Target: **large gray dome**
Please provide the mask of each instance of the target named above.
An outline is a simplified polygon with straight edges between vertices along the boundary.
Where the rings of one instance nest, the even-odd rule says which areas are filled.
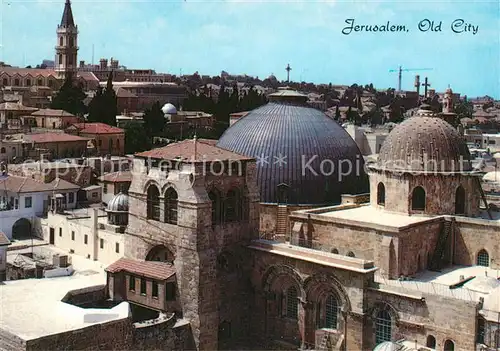
[[[254,110],[231,126],[218,141],[217,146],[248,156],[257,158],[257,179],[259,184],[261,201],[268,203],[278,203],[278,184],[288,184],[287,202],[291,204],[320,205],[339,202],[341,194],[354,194],[368,191],[368,179],[364,171],[363,158],[356,144],[347,132],[333,120],[320,111],[300,104],[300,94],[289,93],[279,93],[287,97],[288,103],[273,97],[274,101]],[[345,175],[339,178],[339,165],[343,168]],[[348,163],[352,165],[352,172],[347,172]],[[330,172],[332,163],[335,171]],[[323,163],[323,172],[320,170]]]

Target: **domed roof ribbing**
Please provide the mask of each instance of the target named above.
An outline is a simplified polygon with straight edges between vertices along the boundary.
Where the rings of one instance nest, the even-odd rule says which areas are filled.
[[[128,212],[129,208],[128,200],[128,196],[126,194],[120,193],[119,193],[111,199],[112,200],[108,203],[107,210],[109,212]]]
[[[175,114],[177,113],[177,109],[176,108],[173,104],[169,103],[166,103],[162,108],[162,112],[165,114]]]
[[[257,179],[260,189],[261,202],[274,203],[278,202],[278,185],[284,184],[288,185],[287,202],[291,204],[305,204],[316,205],[331,204],[340,201],[340,194],[354,194],[366,192],[368,181],[363,169],[364,163],[358,147],[348,133],[333,120],[317,109],[307,107],[304,103],[307,97],[296,92],[281,91],[271,96],[271,102],[252,111],[234,124],[225,132],[217,143],[219,147],[257,159]],[[346,171],[350,163],[352,172]],[[339,167],[344,170],[340,176]]]
[[[425,109],[420,109],[415,116],[407,119],[393,129],[384,142],[379,153],[377,168],[398,171],[431,172],[466,172],[472,170],[469,151],[465,141],[458,131],[445,121],[435,115],[432,111]]]
[[[402,349],[402,346],[394,342],[390,341],[386,341],[377,345],[373,350],[374,351],[398,351]]]

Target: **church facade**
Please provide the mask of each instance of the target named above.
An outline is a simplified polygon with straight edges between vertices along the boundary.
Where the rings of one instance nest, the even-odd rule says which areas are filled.
[[[194,345],[201,350],[246,348],[262,349],[371,350],[386,344],[394,349],[402,348],[424,350],[495,350],[500,347],[499,306],[500,283],[497,278],[500,227],[499,214],[480,208],[482,199],[478,174],[471,167],[468,151],[459,134],[445,121],[423,106],[419,113],[395,128],[384,142],[378,161],[367,165],[371,194],[344,195],[340,205],[299,210],[289,214],[290,232],[284,240],[268,240],[259,233],[259,192],[256,160],[215,146],[214,140],[188,140],[136,155],[132,182],[129,192],[129,221],[125,235],[125,255],[130,261],[127,265],[108,273],[110,297],[123,299],[131,290],[130,281],[138,279],[129,265],[164,264],[166,274],[162,277],[144,281],[144,292],[141,305],[174,313],[177,319],[190,321]],[[162,306],[157,305],[158,285],[170,292]]]

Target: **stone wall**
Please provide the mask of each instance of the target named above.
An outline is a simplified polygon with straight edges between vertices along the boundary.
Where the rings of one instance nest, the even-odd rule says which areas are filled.
[[[460,175],[418,175],[416,176],[407,174],[399,175],[394,173],[377,171],[370,173],[370,191],[371,197],[370,201],[372,206],[382,207],[389,211],[409,214],[418,213],[422,213],[436,215],[450,215],[455,214],[455,206],[456,190],[460,184],[465,190],[465,214],[470,216],[477,215],[480,198],[479,190],[477,180],[473,177]],[[425,211],[415,211],[411,209],[412,193],[413,189],[418,186],[422,186],[426,194],[426,206]],[[385,205],[381,206],[377,204],[377,189],[380,182],[384,184],[385,190]]]
[[[413,295],[406,293],[399,294],[371,289],[366,294],[367,315],[365,329],[371,331],[365,343],[371,350],[375,345],[376,316],[380,310],[384,309],[388,311],[392,320],[392,340],[404,339],[416,342],[421,345],[426,345],[427,337],[432,334],[436,339],[436,350],[442,350],[447,339],[455,342],[455,350],[461,350],[466,351],[475,349],[475,332],[476,328],[478,303],[474,301],[467,301],[447,298],[437,295]]]
[[[61,349],[78,350],[125,350],[134,349],[132,344],[133,340],[133,326],[129,318],[95,325],[84,328],[31,340],[26,342],[26,350],[57,350]]]
[[[0,350],[3,351],[21,351],[26,350],[26,341],[12,334],[5,330],[0,328]]]
[[[260,222],[259,227],[259,231],[261,235],[268,235],[275,234],[277,229],[276,227],[277,223],[278,204],[268,203],[260,203],[259,208],[259,220]],[[289,220],[289,215],[293,212],[299,210],[305,210],[314,208],[314,206],[293,206],[287,205],[287,228],[289,228],[286,234],[289,234],[291,228],[291,224]]]
[[[495,269],[500,269],[500,222],[495,222],[486,220],[461,217],[456,217],[455,231],[454,256],[454,263],[462,265],[473,265],[477,263],[477,254],[483,249],[488,252],[490,259],[490,266]]]

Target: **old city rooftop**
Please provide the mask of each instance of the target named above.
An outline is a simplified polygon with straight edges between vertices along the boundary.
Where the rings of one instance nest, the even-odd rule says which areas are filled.
[[[179,161],[191,161],[195,162],[200,161],[223,161],[227,160],[238,161],[245,161],[254,160],[252,158],[223,149],[213,145],[213,142],[205,139],[198,140],[194,139],[189,139],[162,147],[136,154],[137,157]]]
[[[33,116],[52,117],[74,117],[76,116],[72,114],[63,110],[53,109],[41,109],[31,114]]]
[[[26,140],[29,142],[40,143],[63,142],[84,141],[88,141],[88,139],[73,135],[62,133],[40,133],[36,134],[26,135]]]
[[[117,171],[119,172],[108,173],[100,177],[99,176],[99,181],[106,182],[114,183],[127,182],[131,182],[132,180],[132,172],[128,171]]]
[[[76,129],[78,132],[86,134],[119,134],[124,133],[124,130],[119,128],[102,123],[76,123],[69,127],[68,130]]]
[[[60,190],[64,190],[79,189],[80,187],[64,180],[58,178],[49,183],[44,183],[27,177],[13,176],[12,175],[0,181],[0,187],[6,190],[15,192],[20,193],[41,192],[54,190],[55,191]]]
[[[125,258],[121,258],[106,268],[106,272],[113,273],[117,273],[123,271],[139,276],[159,280],[166,280],[176,274],[174,266],[168,263],[163,262],[151,261],[142,261]]]

